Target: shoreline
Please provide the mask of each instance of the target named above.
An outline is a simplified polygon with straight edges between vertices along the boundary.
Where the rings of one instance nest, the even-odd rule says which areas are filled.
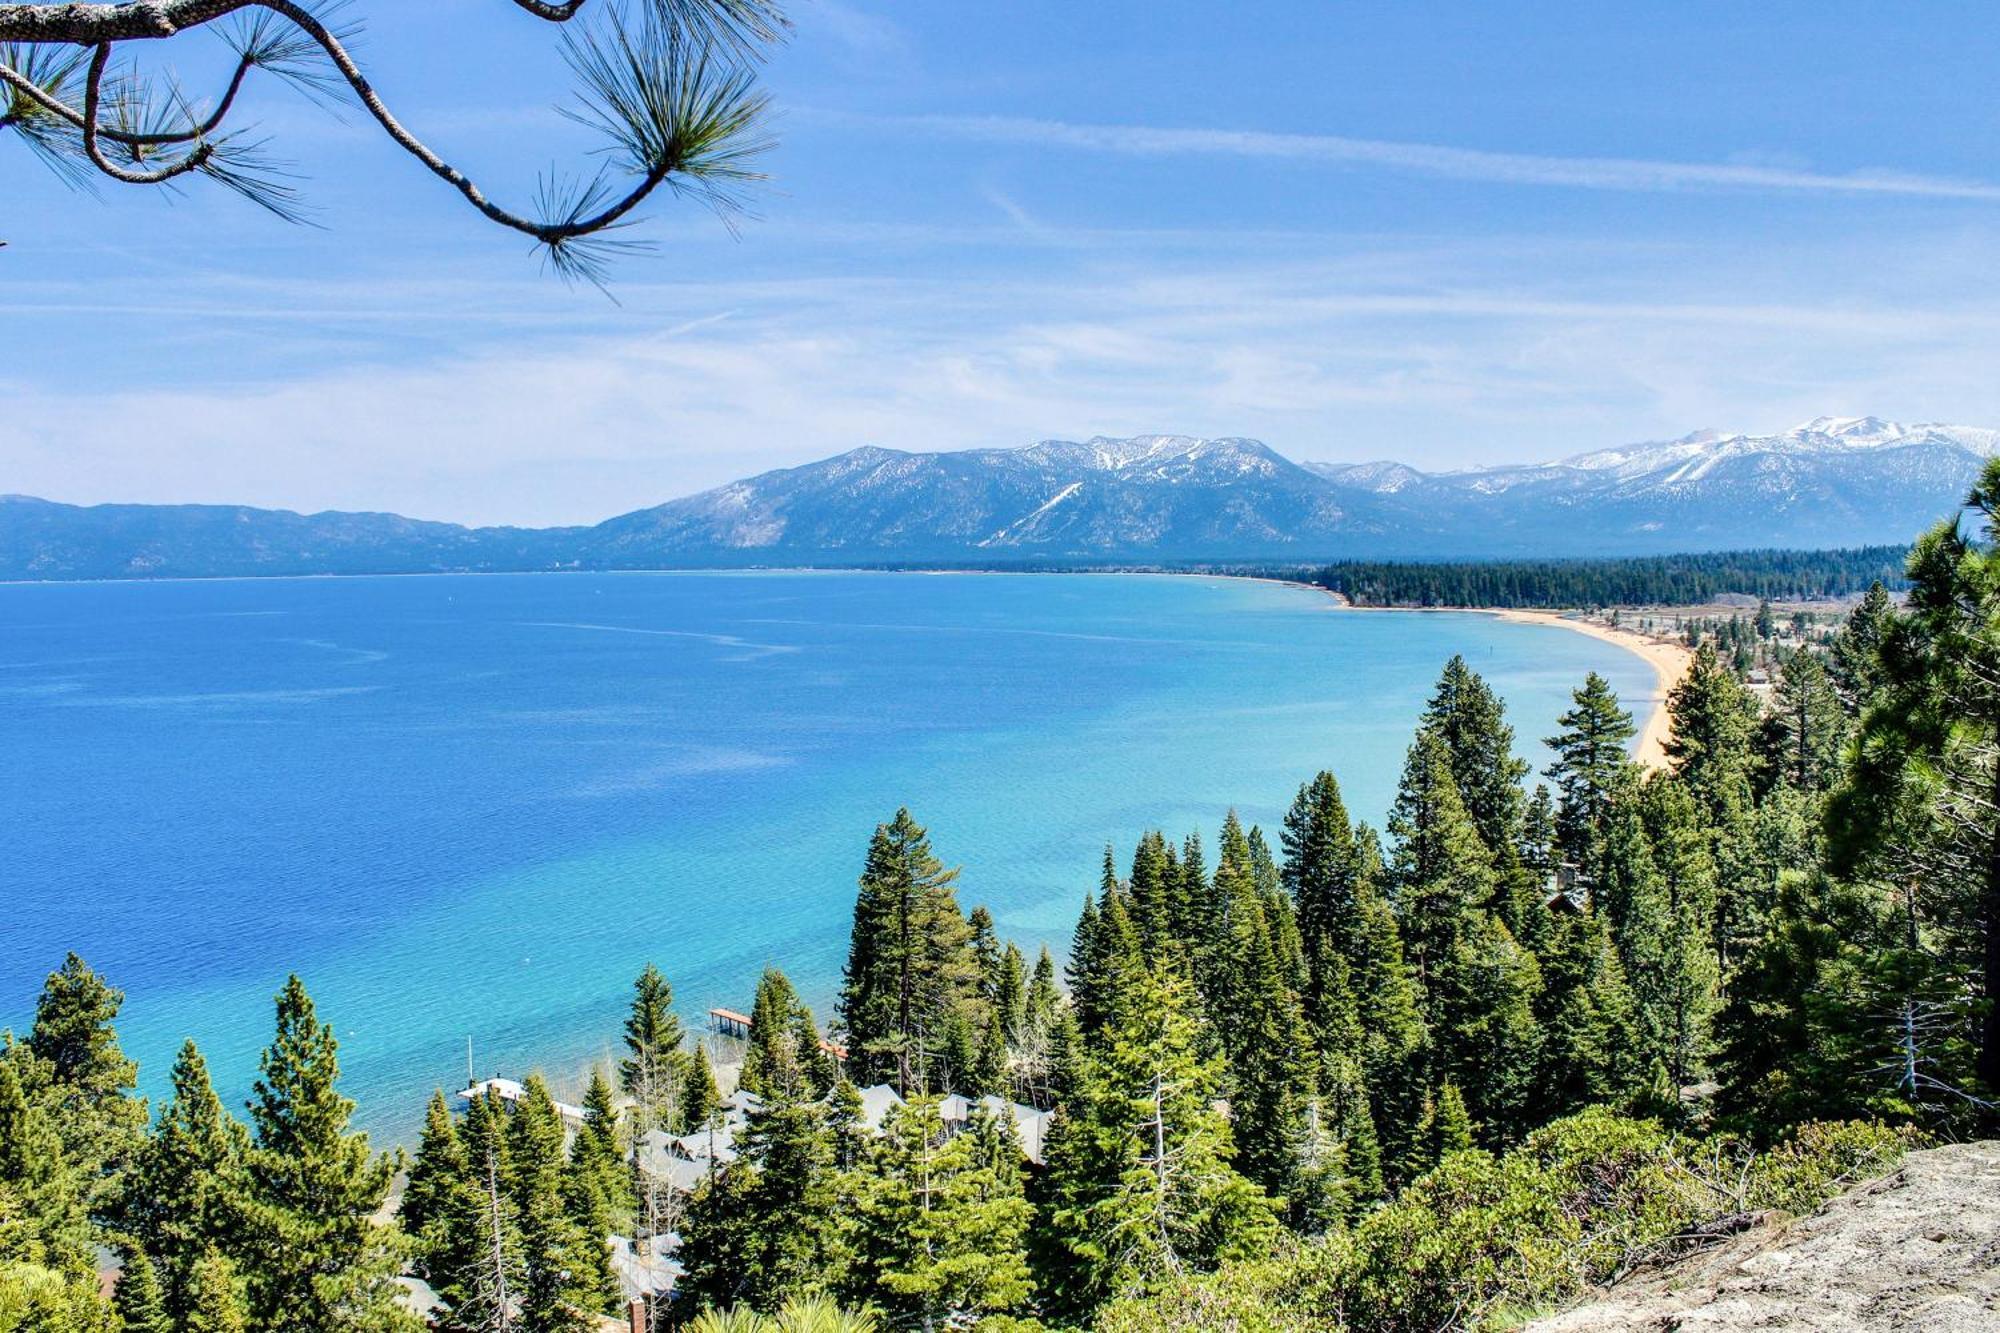
[[[1646,702],[1650,709],[1635,737],[1633,758],[1644,767],[1663,770],[1669,766],[1665,745],[1671,736],[1671,719],[1666,705],[1669,693],[1684,679],[1695,657],[1692,651],[1679,644],[1660,640],[1639,632],[1577,617],[1579,613],[1565,613],[1541,610],[1505,608],[1483,609],[1480,613],[1519,623],[1549,625],[1565,628],[1620,646],[1645,660],[1655,673],[1655,690]]]
[[[1285,584],[1325,595],[1337,610],[1370,613],[1446,613],[1482,615],[1505,621],[1562,628],[1618,646],[1644,660],[1654,673],[1655,687],[1644,701],[1620,700],[1633,709],[1638,726],[1632,746],[1633,761],[1648,769],[1665,770],[1670,766],[1665,746],[1671,736],[1671,720],[1667,707],[1668,696],[1687,674],[1695,657],[1692,651],[1681,645],[1630,629],[1589,619],[1585,612],[1522,608],[1438,606],[1422,607],[1358,606],[1330,588],[1261,576],[1211,575],[1257,582]],[[1641,701],[1647,710],[1642,720],[1638,715]]]

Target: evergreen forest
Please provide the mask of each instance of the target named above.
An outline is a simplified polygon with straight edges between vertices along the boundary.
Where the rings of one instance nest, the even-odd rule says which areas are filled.
[[[273,1037],[246,1105],[226,1106],[192,1042],[181,1051],[164,1104],[148,1106],[115,1033],[121,994],[74,955],[49,976],[28,1031],[0,1048],[0,1333],[353,1333],[416,1330],[748,1329],[1442,1330],[1503,1327],[1567,1301],[1716,1220],[1767,1208],[1802,1213],[1919,1143],[2000,1129],[2000,546],[2000,461],[1968,497],[1973,518],[1940,524],[1908,552],[1902,601],[1875,582],[1838,631],[1777,654],[1763,692],[1708,640],[1671,696],[1668,764],[1642,769],[1628,758],[1635,718],[1599,676],[1580,681],[1536,772],[1495,691],[1460,658],[1444,664],[1380,829],[1351,817],[1336,773],[1309,775],[1277,827],[1134,831],[1091,875],[1065,959],[1003,940],[908,809],[876,827],[862,857],[847,964],[830,1012],[815,1014],[781,970],[764,973],[738,1062],[688,1039],[662,972],[636,979],[617,1066],[599,1070],[573,1114],[534,1076],[513,1096],[433,1097],[414,1153],[379,1153],[352,1127],[334,1036],[295,977],[276,998]],[[732,1145],[678,1185],[646,1166],[652,1146],[715,1136],[727,1125]],[[1561,584],[1560,566],[1456,575],[1440,599],[1481,605],[1480,589]],[[671,1258],[675,1294],[631,1308],[630,1270]],[[1876,568],[1878,551],[1800,565],[1800,579]],[[1607,602],[1640,585],[1604,580]]]

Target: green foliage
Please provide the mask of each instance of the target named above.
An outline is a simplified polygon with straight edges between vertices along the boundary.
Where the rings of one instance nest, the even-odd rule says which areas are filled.
[[[891,1112],[869,1156],[866,1182],[861,1191],[856,1263],[858,1294],[895,1324],[929,1328],[962,1326],[985,1315],[1025,1313],[1033,1284],[1024,1247],[1032,1210],[1024,1196],[1020,1161],[1009,1132],[989,1119],[956,1135],[948,1134],[934,1097],[923,1097]]]
[[[1419,723],[1421,729],[1435,734],[1445,747],[1455,785],[1481,838],[1491,853],[1511,860],[1521,838],[1524,802],[1521,786],[1531,767],[1513,754],[1514,730],[1505,723],[1505,706],[1484,679],[1468,667],[1462,656],[1452,656]]]
[[[634,983],[634,994],[624,1028],[624,1043],[628,1052],[619,1065],[620,1088],[634,1101],[634,1113],[643,1130],[657,1128],[676,1135],[699,1122],[689,1114],[687,1085],[691,1076],[689,1057],[682,1048],[685,1035],[682,1025],[672,1008],[672,988],[663,974],[649,962]]]
[[[1903,547],[1880,546],[1828,551],[1767,550],[1627,558],[1456,562],[1343,562],[1319,571],[1312,580],[1365,606],[1584,608],[1611,606],[1705,604],[1726,593],[1780,600],[1836,598],[1861,592],[1872,583],[1904,587]]]
[[[922,1086],[940,1088],[968,1086],[973,1063],[944,1060],[952,1032],[983,1026],[986,1016],[973,1013],[984,973],[972,946],[972,929],[958,907],[953,887],[958,871],[944,867],[932,851],[925,831],[905,808],[875,830],[860,880],[839,1011],[840,1025],[847,1034],[854,1077],[864,1084],[891,1079],[905,1096]]]
[[[124,1214],[126,1227],[156,1264],[167,1314],[183,1324],[192,1312],[194,1267],[211,1253],[239,1248],[246,1225],[248,1137],[241,1124],[225,1110],[210,1081],[206,1062],[191,1040],[183,1045],[172,1072],[172,1093],[140,1155]]]
[[[102,1221],[112,1211],[121,1188],[120,1177],[129,1169],[142,1141],[148,1115],[144,1102],[132,1096],[138,1067],[123,1054],[113,1026],[124,994],[110,986],[73,952],[45,982],[26,1044],[46,1082],[40,1089],[52,1122],[63,1143],[66,1159],[77,1176],[87,1210]]]
[[[1235,1152],[1229,1122],[1214,1106],[1223,1071],[1200,1020],[1189,984],[1171,968],[1143,972],[1135,996],[1082,1061],[1076,1088],[1048,1151],[1045,1227],[1059,1257],[1046,1264],[1045,1308],[1073,1316],[1083,1316],[1107,1299],[1127,1296],[1172,1273],[1253,1257],[1269,1245],[1276,1229],[1273,1203],[1230,1165]]]
[[[338,1092],[338,1044],[331,1029],[320,1022],[303,984],[294,975],[277,997],[277,1032],[265,1054],[251,1104],[253,1141],[246,1159],[250,1185],[245,1229],[243,1269],[251,1323],[259,1328],[280,1326],[303,1333],[344,1333],[358,1322],[389,1330],[409,1324],[396,1305],[396,1276],[405,1258],[399,1232],[374,1224],[398,1166],[394,1159],[372,1155],[364,1134],[347,1132],[354,1104]]]
[[[1558,719],[1559,732],[1544,741],[1558,756],[1545,773],[1555,784],[1558,796],[1556,842],[1559,853],[1589,874],[1595,872],[1601,835],[1615,795],[1629,782],[1631,767],[1625,748],[1636,732],[1631,714],[1622,709],[1608,682],[1592,671],[1581,688],[1572,694],[1573,707]]]

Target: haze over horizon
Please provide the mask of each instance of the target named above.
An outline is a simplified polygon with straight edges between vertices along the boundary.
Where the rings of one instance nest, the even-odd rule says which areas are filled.
[[[1613,20],[1582,4],[1339,14],[1295,3],[1155,21],[1137,4],[948,12],[920,4],[816,0],[770,72],[781,119],[774,177],[739,241],[694,208],[667,206],[644,232],[662,252],[620,263],[613,303],[561,285],[361,124],[333,122],[273,85],[254,89],[260,121],[300,169],[328,230],[290,229],[219,193],[74,195],[7,144],[0,309],[11,334],[0,382],[0,489],[76,503],[222,501],[306,510],[363,508],[469,523],[580,523],[863,444],[928,451],[1158,432],[1258,437],[1295,460],[1398,459],[1430,470],[1539,460],[1714,427],[1763,435],[1827,413],[1975,424],[2000,421],[2000,292],[1999,102],[1985,88],[2000,23],[1955,5],[1747,13],[1710,3]],[[568,83],[544,26],[466,0],[374,13],[364,58],[385,91],[419,96],[406,115],[517,198],[551,160],[574,165],[580,140],[545,104]],[[504,66],[521,96],[497,96]]]

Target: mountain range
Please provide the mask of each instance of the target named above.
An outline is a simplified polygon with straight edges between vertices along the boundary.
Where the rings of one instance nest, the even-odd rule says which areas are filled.
[[[1957,508],[1984,459],[2000,451],[2000,430],[1826,416],[1777,435],[1703,433],[1527,464],[1430,473],[1399,462],[1294,462],[1257,440],[1158,435],[948,452],[906,452],[866,446],[803,466],[774,471],[583,527],[474,528],[378,513],[315,513],[204,505],[68,505],[21,496],[0,496],[0,579],[914,563],[983,565],[1649,554],[1766,547],[1814,548],[1902,542]]]

